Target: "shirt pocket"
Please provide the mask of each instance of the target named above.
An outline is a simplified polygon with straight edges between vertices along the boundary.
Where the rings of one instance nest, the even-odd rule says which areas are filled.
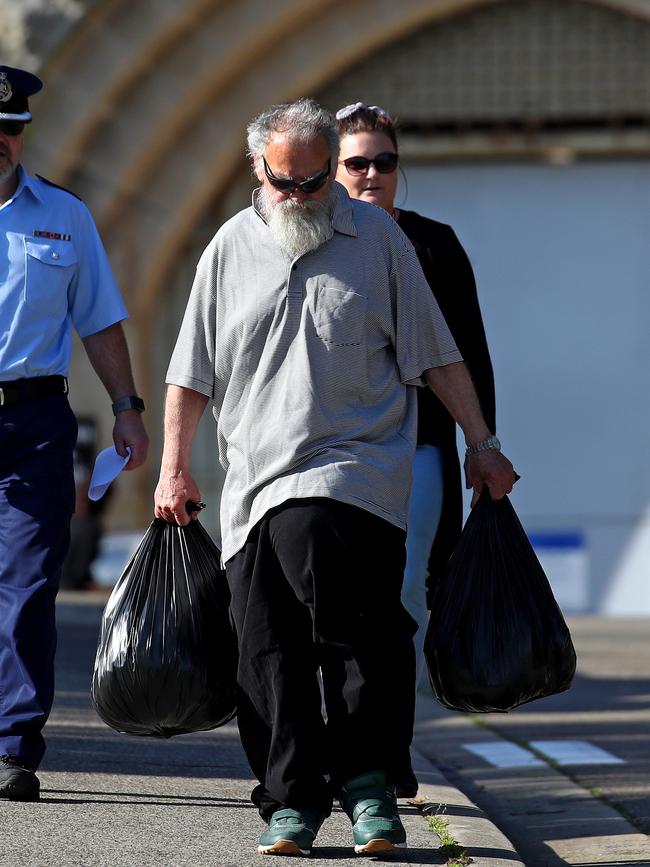
[[[51,240],[40,242],[27,238],[25,242],[25,278],[24,299],[26,304],[37,305],[49,313],[63,314],[67,309],[67,291],[74,274],[78,259],[74,247],[68,242]]]
[[[323,341],[332,346],[354,346],[363,344],[366,324],[367,298],[347,287],[324,283],[315,286],[313,305],[313,318],[316,332]]]

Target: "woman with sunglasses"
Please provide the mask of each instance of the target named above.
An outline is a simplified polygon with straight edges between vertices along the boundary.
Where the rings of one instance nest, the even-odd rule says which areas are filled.
[[[340,155],[336,178],[352,197],[378,205],[391,215],[413,244],[426,277],[473,378],[484,416],[491,432],[495,434],[495,401],[493,373],[471,266],[465,252],[451,227],[414,212],[395,207],[399,156],[394,122],[384,109],[359,102],[342,109],[336,113],[340,136]],[[418,443],[414,460],[413,483],[408,520],[407,559],[402,596],[403,604],[418,623],[415,644],[419,678],[424,666],[424,640],[428,619],[427,591],[440,576],[459,537],[462,525],[462,489],[454,420],[429,388],[418,388]],[[416,795],[417,781],[410,770],[399,789],[400,796],[409,797]]]

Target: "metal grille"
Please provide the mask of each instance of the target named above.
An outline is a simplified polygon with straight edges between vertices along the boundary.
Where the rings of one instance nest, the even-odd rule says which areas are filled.
[[[399,116],[403,127],[492,126],[504,123],[555,125],[645,121],[650,115],[650,24],[579,0],[519,0],[475,11],[427,28],[391,46],[345,73],[319,96],[324,104],[332,108],[359,100],[384,105]]]

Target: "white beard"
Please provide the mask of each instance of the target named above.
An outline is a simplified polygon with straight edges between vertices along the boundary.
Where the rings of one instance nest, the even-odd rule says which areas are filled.
[[[258,206],[267,223],[276,242],[292,256],[314,250],[330,239],[333,234],[331,219],[337,195],[330,189],[324,201],[286,199],[279,202],[272,201],[264,186],[259,190]]]

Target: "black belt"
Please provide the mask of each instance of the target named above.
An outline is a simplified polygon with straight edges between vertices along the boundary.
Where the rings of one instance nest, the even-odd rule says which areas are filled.
[[[51,394],[68,394],[68,380],[65,376],[55,375],[20,379],[12,381],[0,382],[0,407],[24,402]]]

